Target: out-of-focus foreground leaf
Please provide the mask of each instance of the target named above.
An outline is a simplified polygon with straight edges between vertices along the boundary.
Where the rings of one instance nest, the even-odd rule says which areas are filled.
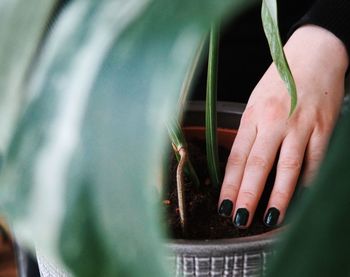
[[[269,277],[276,276],[292,277],[297,276],[305,277],[312,276],[349,276],[350,272],[349,254],[350,236],[350,222],[349,218],[350,208],[350,173],[349,169],[350,153],[349,141],[350,131],[350,112],[346,113],[339,123],[324,162],[320,169],[317,177],[312,186],[305,196],[304,202],[294,206],[296,217],[289,226],[290,230],[287,232],[285,240],[281,246]]]
[[[161,173],[160,162],[166,139],[164,122],[173,114],[176,108],[181,87],[196,50],[212,22],[229,13],[236,13],[253,1],[241,0],[234,1],[228,0],[217,1],[207,0],[184,1],[160,0],[102,0],[96,1],[76,0],[71,2],[58,17],[40,53],[39,60],[30,71],[29,86],[24,89],[31,97],[29,106],[16,131],[1,178],[0,203],[10,216],[20,241],[30,243],[34,242],[42,254],[64,263],[78,276],[166,276],[161,249],[159,217],[155,204],[157,200],[154,189]]]
[[[35,0],[31,1],[13,0],[2,0],[0,3],[0,95],[0,150],[3,154],[6,150],[14,130],[15,125],[24,107],[26,96],[23,92],[23,87],[27,72],[37,49],[40,43],[40,39],[43,35],[49,21],[50,16],[57,4],[58,0],[49,0],[45,1]]]

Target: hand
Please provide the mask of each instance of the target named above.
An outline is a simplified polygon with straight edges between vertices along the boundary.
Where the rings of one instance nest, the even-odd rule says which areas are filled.
[[[276,154],[280,150],[274,187],[270,197],[264,219],[265,225],[274,226],[281,223],[295,188],[300,172],[302,164],[305,163],[305,182],[308,183],[317,170],[319,164],[323,157],[331,133],[339,113],[344,93],[344,82],[345,74],[348,64],[348,57],[345,47],[339,39],[325,29],[310,24],[297,29],[285,46],[285,52],[297,86],[298,100],[297,107],[292,116],[288,117],[290,106],[290,99],[285,86],[273,63],[253,91],[243,114],[238,132],[230,153],[227,164],[219,202],[219,214],[226,216],[233,216],[233,223],[240,228],[246,228],[250,225],[258,203],[264,188],[266,180],[276,158]]]

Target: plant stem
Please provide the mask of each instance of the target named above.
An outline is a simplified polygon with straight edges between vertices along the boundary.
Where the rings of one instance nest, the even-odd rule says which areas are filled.
[[[216,133],[217,125],[216,112],[217,90],[218,57],[219,39],[219,27],[213,23],[210,33],[209,52],[208,63],[207,82],[206,105],[206,112],[205,116],[206,122],[206,141],[207,159],[209,174],[212,182],[214,186],[218,187],[220,183],[220,175],[218,154],[217,137],[217,131]]]
[[[177,120],[171,120],[173,121],[167,123],[167,127],[169,136],[173,145],[175,145],[175,153],[178,161],[180,161],[179,149],[184,148],[187,152],[187,144],[183,133],[179,124]],[[189,158],[187,158],[187,161],[184,169],[185,173],[196,187],[200,187],[200,182],[197,174],[193,167],[193,166]]]
[[[186,232],[186,225],[187,221],[186,214],[185,197],[184,184],[184,167],[186,163],[187,159],[187,154],[186,149],[182,147],[176,151],[180,154],[180,160],[177,169],[176,176],[177,186],[178,200],[180,219],[181,226],[183,234],[187,233]]]

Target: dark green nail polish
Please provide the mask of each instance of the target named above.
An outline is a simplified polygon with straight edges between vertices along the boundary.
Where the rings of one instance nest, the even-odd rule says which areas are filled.
[[[224,200],[223,200],[220,206],[219,211],[218,210],[219,215],[226,217],[232,216],[231,215],[233,207],[233,202],[227,199],[226,199]]]
[[[247,223],[249,218],[249,214],[248,210],[244,208],[241,208],[237,210],[234,220],[234,225],[237,227],[244,227]]]
[[[274,207],[269,209],[264,220],[264,224],[269,227],[273,227],[277,225],[279,216],[280,215],[280,211],[276,208],[275,209]]]

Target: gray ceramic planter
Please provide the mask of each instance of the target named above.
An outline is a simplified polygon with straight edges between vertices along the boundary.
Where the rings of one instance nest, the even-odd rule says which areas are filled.
[[[175,240],[167,243],[167,247],[174,255],[170,257],[170,261],[172,269],[176,276],[264,276],[266,271],[266,262],[272,254],[276,239],[279,229],[259,235],[240,238],[212,240],[199,241],[179,240]],[[241,116],[245,106],[237,103],[219,102],[217,106],[218,114],[218,127],[236,129],[238,128]],[[193,102],[189,107],[184,123],[185,126],[203,126],[204,116],[204,104],[200,102]]]

